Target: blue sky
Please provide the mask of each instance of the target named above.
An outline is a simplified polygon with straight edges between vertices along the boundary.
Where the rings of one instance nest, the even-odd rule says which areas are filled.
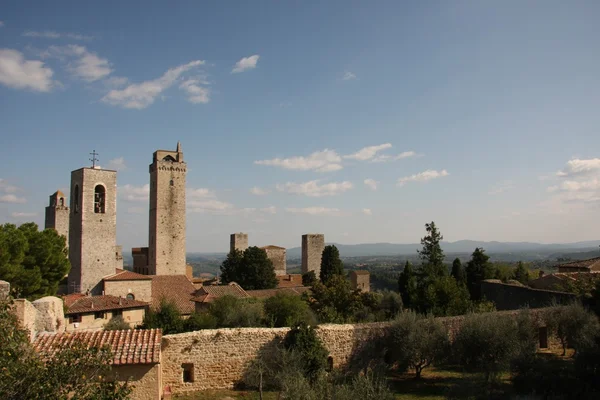
[[[147,245],[148,167],[155,149],[173,149],[180,139],[188,166],[188,251],[224,251],[231,231],[249,232],[251,245],[299,246],[301,233],[324,232],[328,241],[343,243],[418,242],[426,222],[435,220],[447,240],[474,239],[481,240],[563,242],[599,239],[596,222],[600,216],[600,23],[600,3],[593,1],[438,1],[416,2],[383,1],[227,2],[35,2],[2,2],[0,11],[0,221],[19,223],[32,220],[41,225],[49,194],[69,186],[70,171],[88,165],[89,151],[97,150],[102,167],[118,168],[118,242],[126,248]]]

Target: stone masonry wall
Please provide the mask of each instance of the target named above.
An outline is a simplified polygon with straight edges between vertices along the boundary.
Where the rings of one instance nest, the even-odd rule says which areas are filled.
[[[267,253],[267,257],[272,261],[274,269],[276,275],[286,275],[286,249],[281,247],[275,246],[267,246],[262,248]]]
[[[320,274],[320,269],[322,253],[325,246],[324,234],[306,234],[302,236],[302,252],[301,271],[303,274],[310,271],[314,271],[318,280]]]
[[[576,295],[569,293],[534,289],[524,286],[505,284],[499,281],[490,281],[481,282],[481,288],[482,296],[486,299],[495,303],[497,310],[515,310],[524,307],[536,308],[549,306],[554,302],[561,304],[566,304],[576,300]]]
[[[143,280],[139,280],[134,280],[114,281],[104,280],[104,293],[107,295],[119,296],[125,298],[130,293],[134,295],[135,300],[146,302],[151,302],[152,288],[152,279]]]
[[[174,393],[202,390],[232,388],[241,378],[249,361],[255,358],[259,353],[272,351],[274,347],[286,334],[290,328],[237,328],[229,329],[204,330],[174,335],[163,336],[162,351],[163,385],[169,385]],[[390,323],[373,323],[371,324],[339,325],[322,325],[318,327],[317,333],[330,353],[334,367],[344,366],[356,350],[373,336],[380,334],[388,327]],[[450,338],[455,335],[465,317],[440,318],[449,330]],[[182,364],[193,364],[194,381],[183,383],[182,378]],[[541,326],[540,317],[544,309],[529,310],[534,318]],[[497,313],[501,315],[517,315],[515,311]]]
[[[230,235],[230,253],[234,250],[245,251],[248,247],[248,235],[247,233],[243,233],[239,232],[241,233],[234,233]]]
[[[68,246],[69,230],[69,208],[65,206],[47,206],[45,212],[45,229],[55,229],[59,235],[65,236]]]

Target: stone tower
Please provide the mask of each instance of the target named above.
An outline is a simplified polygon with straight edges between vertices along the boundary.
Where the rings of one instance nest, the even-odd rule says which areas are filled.
[[[239,232],[241,233],[235,233],[230,235],[230,252],[233,252],[233,250],[245,251],[248,247],[248,235],[247,233],[243,233]]]
[[[301,271],[303,274],[313,270],[318,280],[319,279],[322,254],[325,246],[324,235],[322,234],[304,234],[302,237],[302,250]]]
[[[187,169],[180,143],[178,141],[176,151],[157,150],[153,155],[153,163],[149,166],[150,178],[149,238],[148,263],[148,273],[152,275],[185,275],[186,271],[186,173]]]
[[[56,230],[58,234],[65,237],[68,245],[69,235],[69,207],[68,207],[65,195],[59,190],[49,197],[49,205],[45,209],[45,229],[52,229]]]
[[[89,291],[93,294],[102,294],[102,278],[107,275],[114,274],[115,270],[119,265],[117,260],[119,249],[116,245],[116,171],[102,169],[98,167],[86,168],[71,171],[71,195],[69,223],[69,259],[71,263],[71,269],[68,278],[68,289],[69,293],[85,292]]]

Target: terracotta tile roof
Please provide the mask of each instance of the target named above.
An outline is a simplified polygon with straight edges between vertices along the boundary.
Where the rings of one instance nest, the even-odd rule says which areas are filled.
[[[71,306],[74,302],[83,297],[85,297],[85,294],[79,293],[72,293],[74,294],[70,294],[62,296],[63,302],[64,304],[67,308]]]
[[[357,275],[368,275],[370,274],[369,271],[365,270],[353,270],[355,271],[351,271],[351,273],[355,273]]]
[[[213,285],[203,286],[198,289],[192,299],[193,302],[207,303],[211,302],[220,297],[229,295],[238,298],[246,298],[250,297],[246,291],[240,286],[236,282],[232,282],[227,285]]]
[[[577,269],[586,268],[592,271],[600,271],[600,257],[595,258],[584,260],[579,260],[566,263],[557,265],[557,268],[561,269],[566,268],[579,268]]]
[[[152,275],[152,299],[151,308],[158,309],[163,298],[168,301],[174,303],[182,314],[191,314],[195,309],[195,304],[190,300],[196,290],[192,282],[188,279],[186,275]]]
[[[87,296],[83,295],[69,305],[67,305],[67,310],[64,315],[66,315],[110,310],[136,308],[145,307],[149,305],[149,303],[110,295],[96,296]]]
[[[257,298],[267,298],[272,297],[280,293],[289,294],[299,296],[303,293],[311,289],[308,287],[300,286],[302,287],[278,288],[274,289],[252,290],[248,290],[247,293],[250,297]]]
[[[283,247],[282,247],[274,245],[269,245],[261,247],[261,249],[281,249],[285,250],[287,248]]]
[[[277,278],[279,282],[278,281],[278,286],[279,288],[286,287],[293,287],[302,286],[302,275],[300,274],[289,274],[285,275],[278,275]]]
[[[149,275],[145,275],[126,270],[122,270],[113,275],[103,278],[103,280],[110,281],[115,281],[136,280],[149,280],[153,277]]]
[[[85,331],[75,332],[71,333],[67,332],[54,334],[50,333],[40,333],[36,338],[33,344],[35,350],[46,358],[50,358],[55,353],[57,349],[71,347],[74,343],[78,341],[89,347],[94,347],[109,346],[112,352],[114,365],[151,364],[160,362],[161,343],[162,333],[161,329],[151,329],[149,330],[143,330]]]

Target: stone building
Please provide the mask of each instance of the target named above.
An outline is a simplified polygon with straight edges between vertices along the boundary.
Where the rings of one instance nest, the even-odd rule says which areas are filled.
[[[52,229],[56,230],[58,234],[65,237],[68,245],[69,235],[69,209],[65,195],[59,190],[58,190],[49,197],[49,204],[45,209],[45,229]]]
[[[149,166],[150,182],[149,231],[148,273],[152,275],[185,275],[186,261],[186,177],[187,167],[184,161],[180,143],[178,141],[176,151],[158,150],[153,153],[153,163]]]
[[[133,267],[133,271],[140,274],[148,275],[149,273],[148,261],[149,261],[148,254],[149,256],[149,247],[143,247],[141,248],[132,248]]]
[[[324,234],[304,234],[302,237],[302,251],[301,270],[302,274],[312,271],[314,271],[317,278],[319,278],[320,274],[321,257],[325,246]]]
[[[108,295],[94,296],[88,296],[81,294],[73,294],[65,296],[64,301],[66,309],[65,315],[67,332],[87,330],[98,330],[103,328],[113,317],[120,316],[133,328],[142,324],[149,303],[136,300],[131,297],[124,297]]]
[[[356,271],[351,271],[350,276],[351,285],[352,289],[358,289],[364,292],[370,292],[370,275],[369,271],[363,270],[354,270]]]
[[[245,251],[248,247],[248,235],[247,233],[243,233],[239,232],[241,233],[234,233],[230,235],[230,252],[233,252],[234,250]]]
[[[276,275],[286,275],[286,248],[273,245],[268,245],[260,248],[266,252],[268,258],[272,261],[273,265]]]
[[[580,272],[589,273],[600,272],[600,257],[592,258],[592,259],[572,261],[567,263],[557,265],[558,273],[571,273]]]
[[[115,268],[122,268],[122,257],[120,253],[120,248],[116,244],[116,171],[102,169],[96,166],[82,168],[71,172],[71,193],[69,223],[69,257],[71,268],[68,278],[68,293],[85,292],[89,291],[93,294],[101,294],[103,277],[114,273]]]

